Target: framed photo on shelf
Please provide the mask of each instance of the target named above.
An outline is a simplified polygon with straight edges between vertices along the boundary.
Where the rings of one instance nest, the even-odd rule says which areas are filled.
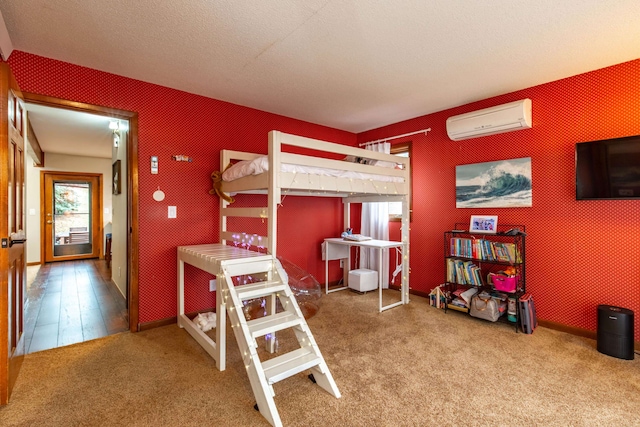
[[[472,233],[482,233],[495,234],[497,229],[498,221],[498,216],[475,215],[471,215],[470,222],[469,231]]]

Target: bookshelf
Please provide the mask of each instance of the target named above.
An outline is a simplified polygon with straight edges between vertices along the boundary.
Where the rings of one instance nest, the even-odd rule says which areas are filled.
[[[526,292],[525,225],[499,224],[495,234],[468,232],[468,224],[456,223],[453,230],[444,232],[444,246],[445,280],[440,293],[444,301],[443,307],[445,311],[452,310],[468,313],[471,303],[469,295],[463,293],[471,289],[479,294],[489,295],[497,301],[506,303],[503,315],[498,318],[499,321],[513,324],[517,333],[519,320],[517,306],[518,298]],[[510,274],[505,276],[505,272]]]

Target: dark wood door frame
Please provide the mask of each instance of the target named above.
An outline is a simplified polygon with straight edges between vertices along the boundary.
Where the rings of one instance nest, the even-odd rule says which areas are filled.
[[[129,316],[129,328],[131,332],[139,332],[139,229],[138,225],[139,215],[138,163],[138,113],[124,110],[115,109],[56,98],[27,92],[23,92],[25,102],[78,111],[92,113],[129,121],[129,131],[127,137],[127,200],[128,204],[127,215],[127,227],[129,231],[127,239],[128,278],[127,297]]]

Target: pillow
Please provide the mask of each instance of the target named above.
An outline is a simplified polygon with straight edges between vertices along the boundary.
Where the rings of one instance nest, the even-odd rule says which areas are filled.
[[[363,158],[349,155],[350,156],[346,156],[343,160],[348,162],[364,164],[368,164],[368,159]]]
[[[344,161],[369,165],[381,167],[394,168],[398,165],[393,162],[389,162],[380,160],[376,160],[353,156],[345,156]]]
[[[396,168],[397,164],[394,162],[390,162],[379,160],[371,160],[369,164],[374,166],[392,168]]]
[[[262,173],[264,170],[264,165],[266,158],[264,155],[251,160],[245,160],[235,163],[226,169],[222,174],[222,179],[225,181],[231,181],[250,175],[256,175]]]

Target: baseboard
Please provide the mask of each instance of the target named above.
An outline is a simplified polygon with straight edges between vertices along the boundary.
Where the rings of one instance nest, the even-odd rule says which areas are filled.
[[[550,321],[542,320],[538,321],[539,326],[568,333],[574,335],[580,336],[595,340],[597,339],[597,332],[581,328],[569,326],[559,323]]]
[[[563,332],[573,335],[584,337],[590,339],[597,340],[597,331],[593,331],[582,328],[574,327],[551,321],[543,320],[538,319],[538,324],[539,326]],[[425,293],[426,292],[415,291],[411,289],[409,294],[429,298],[429,294]],[[634,348],[636,352],[640,352],[640,341],[634,341]],[[400,286],[389,286],[391,288],[399,290]]]
[[[177,323],[177,316],[172,317],[145,323],[140,323],[138,326],[138,331],[143,331],[165,326],[171,325]],[[185,313],[187,317],[191,319],[195,317],[200,313],[211,312],[215,312],[215,308],[209,308],[211,309],[206,309],[195,312]]]
[[[162,319],[150,322],[142,323],[138,323],[138,331],[140,332],[160,327],[166,326],[177,323],[177,317],[174,317]]]
[[[597,339],[597,332],[581,328],[570,326],[555,322],[543,320],[538,321],[539,326],[575,335],[584,337],[595,340]],[[138,324],[138,330],[142,331],[177,323],[177,317],[173,317],[156,321]],[[429,299],[429,293],[418,291],[410,289],[410,295],[413,295]],[[635,351],[640,351],[640,341],[634,341],[634,345]],[[400,286],[394,285],[389,285],[390,289],[401,290]],[[334,282],[330,282],[330,286],[337,286],[341,281],[336,281]],[[187,314],[188,317],[194,317],[198,312]],[[201,312],[208,311],[212,311],[210,310],[204,310]]]
[[[409,291],[410,295],[413,295],[425,298],[428,300],[429,298],[429,293],[414,290],[410,289]]]
[[[539,326],[544,327],[555,330],[568,333],[573,335],[585,337],[590,339],[597,340],[597,331],[593,331],[581,328],[574,327],[565,325],[555,322],[543,320],[538,321]],[[640,351],[640,341],[634,341],[634,347],[635,351]]]
[[[28,261],[27,266],[29,266],[41,265],[41,262],[39,261],[35,262],[29,262]]]

